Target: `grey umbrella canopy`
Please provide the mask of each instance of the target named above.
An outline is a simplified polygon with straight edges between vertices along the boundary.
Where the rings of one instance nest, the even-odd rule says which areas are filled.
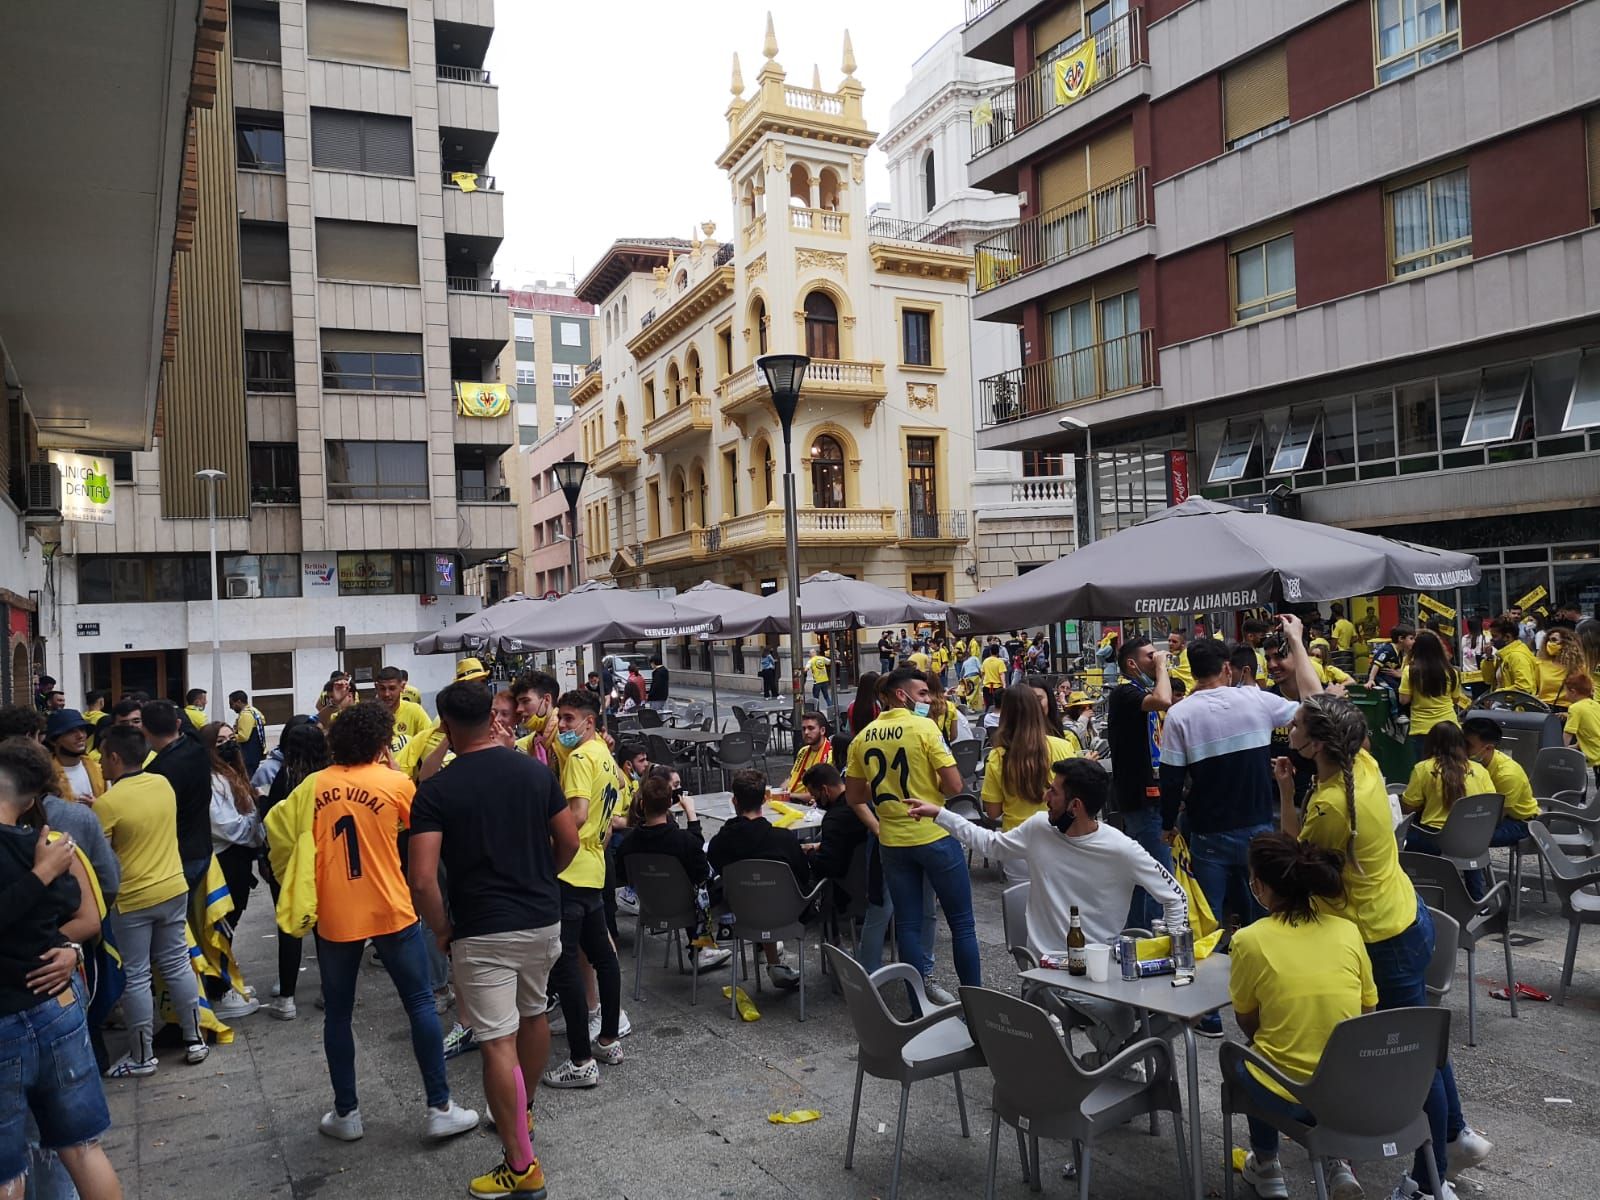
[[[1197,498],[1159,512],[1142,522],[953,607],[950,625],[958,633],[995,631],[1076,618],[1113,618],[1188,614],[1401,591],[1432,591],[1473,586],[1481,577],[1476,556],[1425,547],[1365,533],[1246,510]]]
[[[419,654],[490,648],[513,654],[624,639],[658,639],[718,631],[721,619],[690,605],[590,582],[554,599],[510,598],[452,628],[418,639],[413,648]],[[479,618],[485,618],[486,632],[471,631],[464,639],[455,630]],[[467,639],[481,637],[475,646]]]
[[[422,636],[414,642],[413,651],[418,654],[455,653],[464,650],[475,652],[491,647],[500,631],[516,619],[517,613],[541,602],[522,593],[515,593],[490,606],[445,628]]]
[[[827,631],[919,621],[945,622],[949,606],[942,601],[849,578],[834,572],[823,571],[806,578],[800,586],[801,632]],[[788,593],[780,591],[765,598],[760,604],[724,613],[722,632],[727,638],[759,633],[786,633],[789,629]]]

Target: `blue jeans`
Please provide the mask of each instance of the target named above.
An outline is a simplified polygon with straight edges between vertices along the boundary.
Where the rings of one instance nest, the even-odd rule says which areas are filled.
[[[1141,846],[1159,864],[1170,873],[1173,865],[1170,848],[1162,838],[1162,825],[1159,805],[1151,805],[1146,808],[1122,812],[1124,832]],[[1162,917],[1163,909],[1144,889],[1135,889],[1125,927],[1149,929],[1152,922]]]
[[[405,1009],[410,1025],[413,1053],[424,1081],[427,1104],[434,1109],[446,1106],[450,1098],[443,1051],[442,1033],[435,1007],[425,935],[419,923],[403,930],[371,939]],[[318,955],[325,1004],[324,1049],[338,1113],[346,1116],[358,1107],[355,1067],[355,1049],[351,1023],[357,979],[366,942],[335,942],[317,935]]]
[[[812,690],[812,698],[820,701],[824,708],[831,707],[832,702],[829,683],[813,683]]]
[[[1246,1092],[1254,1105],[1302,1124],[1314,1125],[1315,1121],[1309,1110],[1286,1099],[1260,1082],[1242,1062],[1235,1067],[1234,1082]],[[1277,1128],[1247,1113],[1250,1147],[1258,1162],[1278,1156],[1280,1136]]]
[[[1367,949],[1378,994],[1378,1008],[1425,1007],[1429,1004],[1426,988],[1425,973],[1435,945],[1435,930],[1428,910],[1419,897],[1417,919],[1407,930],[1381,942],[1367,944]],[[1448,1142],[1460,1133],[1465,1126],[1451,1066],[1448,1061],[1436,1074],[1423,1109],[1429,1120],[1435,1162],[1441,1179],[1445,1176]],[[1427,1176],[1425,1161],[1419,1147],[1411,1173],[1413,1179],[1426,1185]]]
[[[859,961],[863,968],[870,974],[881,967],[886,934],[895,911],[891,896],[886,885],[882,905],[869,902],[862,926]],[[916,965],[925,979],[932,975],[934,962],[935,912],[936,898],[930,883],[925,878],[923,890],[923,913],[921,939],[925,951],[923,960]]]
[[[981,962],[976,934],[970,879],[963,847],[954,837],[947,836],[937,841],[919,846],[880,846],[885,894],[897,914],[896,929],[899,959],[909,964],[923,964],[929,960],[930,947],[924,945],[925,918],[924,893],[926,885],[931,883],[952,935],[954,965],[961,985],[981,986]]]
[[[0,1018],[0,1080],[8,1094],[0,1097],[0,1185],[14,1180],[28,1171],[31,1159],[27,1130],[29,1114],[38,1123],[38,1143],[44,1150],[57,1151],[95,1141],[109,1129],[111,1122],[87,1028],[84,994],[75,976],[66,1003],[52,997],[22,1012]]]
[[[1191,855],[1194,876],[1219,924],[1225,924],[1225,905],[1230,883],[1235,883],[1246,904],[1246,911],[1241,914],[1247,924],[1265,915],[1248,887],[1248,846],[1254,836],[1273,829],[1269,823],[1210,833],[1191,833],[1187,840]]]

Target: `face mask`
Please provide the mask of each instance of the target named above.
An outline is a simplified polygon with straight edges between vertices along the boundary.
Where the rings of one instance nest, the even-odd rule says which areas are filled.
[[[1052,825],[1059,831],[1063,833],[1067,832],[1074,820],[1071,809],[1070,801],[1060,815],[1049,818]]]
[[[569,730],[559,732],[557,736],[559,744],[564,748],[568,749],[572,749],[578,746],[581,740],[581,735],[576,731]]]
[[[931,709],[931,704],[927,702],[921,702],[914,705],[913,710],[916,715],[923,717],[929,716]]]
[[[1562,649],[1561,643],[1547,641],[1545,645],[1545,653],[1551,657],[1559,657]]]

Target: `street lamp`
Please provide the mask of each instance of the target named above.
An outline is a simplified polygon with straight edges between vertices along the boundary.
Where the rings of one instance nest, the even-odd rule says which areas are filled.
[[[571,553],[569,592],[577,586],[580,567],[576,512],[579,496],[589,468],[588,462],[572,459],[564,459],[553,464],[552,471],[568,503]],[[584,647],[580,644],[575,647],[576,663],[576,676],[575,687],[582,686],[585,676]]]
[[[806,355],[770,354],[757,358],[757,364],[765,376],[772,404],[781,426],[784,446],[784,485],[786,550],[789,604],[793,710],[792,715],[792,733],[798,748],[803,711],[803,669],[801,621],[800,610],[796,484],[792,459],[792,426],[809,360]]]
[[[1071,416],[1061,416],[1057,423],[1064,429],[1080,430],[1085,435],[1085,487],[1087,507],[1086,542],[1097,541],[1097,519],[1095,481],[1094,477],[1095,467],[1093,456],[1092,430],[1088,423]]]
[[[211,581],[212,685],[210,695],[212,720],[223,721],[225,712],[222,669],[220,657],[220,608],[217,537],[218,489],[227,476],[224,471],[212,467],[196,471],[196,478],[205,481],[208,487],[210,577]]]

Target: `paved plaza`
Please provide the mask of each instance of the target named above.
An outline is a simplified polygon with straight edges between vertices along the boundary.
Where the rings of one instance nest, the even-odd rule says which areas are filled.
[[[726,971],[702,977],[698,1006],[689,1005],[689,978],[663,971],[660,940],[647,943],[643,1001],[632,1001],[633,923],[621,919],[625,1006],[634,1024],[624,1064],[605,1068],[595,1091],[538,1092],[536,1144],[555,1200],[676,1198],[887,1197],[898,1094],[897,1085],[867,1080],[854,1171],[842,1167],[854,1069],[854,1039],[843,1001],[818,979],[815,943],[811,943],[807,1022],[798,1023],[795,994],[757,993],[760,1021],[736,1024],[720,994]],[[422,1096],[402,1010],[381,967],[364,967],[355,1017],[365,1139],[350,1145],[319,1136],[316,1121],[332,1100],[321,1049],[317,965],[308,952],[297,1022],[279,1023],[260,1013],[238,1023],[236,1040],[193,1069],[169,1053],[153,1078],[105,1082],[115,1125],[106,1142],[131,1200],[307,1198],[464,1196],[467,1180],[499,1159],[499,1142],[483,1129],[438,1146],[420,1140]],[[1589,933],[1567,1005],[1524,1003],[1518,1021],[1486,993],[1501,984],[1499,943],[1487,944],[1479,954],[1479,1047],[1467,1047],[1465,956],[1453,991],[1455,1067],[1468,1120],[1497,1145],[1487,1165],[1462,1176],[1461,1196],[1591,1198],[1600,1166],[1600,1138],[1594,1116],[1600,1078],[1600,939]],[[966,1078],[973,1138],[960,1138],[953,1088],[947,1078],[913,1086],[901,1195],[908,1200],[981,1196],[989,1119],[987,1074],[979,1070]],[[1105,1200],[1179,1195],[1170,1122],[1156,1140],[1134,1125],[1106,1137],[1096,1156],[1093,1195]],[[1566,930],[1553,901],[1543,904],[1536,885],[1526,896],[1515,952],[1520,979],[1553,993]],[[1009,989],[1015,970],[1002,945],[999,871],[974,863],[974,887],[986,980]],[[276,962],[269,907],[259,890],[236,943],[249,978],[265,997]],[[1207,1191],[1220,1196],[1222,1151],[1215,1044],[1202,1041],[1202,1112]],[[484,1110],[478,1054],[448,1064],[459,1102]],[[1047,1194],[1076,1195],[1059,1173],[1070,1147],[1043,1145]],[[1025,1192],[1009,1133],[1002,1141],[1000,1195],[1023,1196]],[[1294,1197],[1315,1195],[1304,1157],[1288,1146],[1283,1155]],[[1361,1172],[1370,1197],[1387,1198],[1395,1172],[1369,1165]],[[769,1124],[768,1113],[820,1109],[821,1119],[805,1126]],[[939,975],[953,988],[948,941],[941,925]]]

